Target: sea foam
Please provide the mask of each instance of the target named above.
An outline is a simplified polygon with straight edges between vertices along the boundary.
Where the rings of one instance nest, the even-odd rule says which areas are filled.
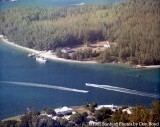
[[[127,89],[128,88],[117,87],[109,85],[102,85],[94,84],[86,83],[86,86],[94,87],[108,90],[113,91],[124,93],[136,95],[148,97],[156,98],[160,98],[160,95],[158,94],[148,93],[135,90]]]
[[[87,93],[90,91],[76,89],[72,88],[63,87],[59,86],[54,86],[46,84],[31,83],[27,82],[16,82],[4,81],[0,81],[1,83],[12,84],[21,86],[36,87],[43,88],[56,89],[60,90],[69,91],[83,93]]]

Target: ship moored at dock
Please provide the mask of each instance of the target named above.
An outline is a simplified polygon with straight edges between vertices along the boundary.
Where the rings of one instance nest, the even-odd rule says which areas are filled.
[[[36,56],[36,61],[40,62],[45,63],[47,62],[47,58],[39,56]]]

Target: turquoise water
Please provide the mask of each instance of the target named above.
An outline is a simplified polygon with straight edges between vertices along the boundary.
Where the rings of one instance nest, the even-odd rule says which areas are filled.
[[[100,4],[113,3],[117,1],[118,0],[97,0],[99,1],[95,0],[19,0],[16,2],[12,2],[4,0],[3,0],[1,1],[0,2],[0,10],[5,10],[13,7],[22,6],[35,6],[47,8],[58,7],[63,7],[78,6],[86,4],[95,4],[99,3]]]
[[[122,105],[127,104],[133,106],[137,104],[143,104],[147,106],[153,101],[158,99],[152,97],[136,95],[129,94],[124,92],[124,93],[97,88],[86,86],[85,87],[85,83],[92,83],[102,85],[108,85],[140,91],[143,93],[150,93],[159,94],[159,90],[160,78],[159,80],[160,69],[149,69],[137,70],[124,66],[111,65],[91,64],[63,63],[65,62],[48,61],[46,64],[41,64],[37,62],[33,59],[28,57],[28,52],[12,47],[7,44],[0,42],[0,81],[20,82],[20,84],[27,83],[36,83],[45,85],[45,84],[49,85],[60,86],[67,88],[72,88],[76,89],[89,91],[89,93],[85,93],[55,89],[41,88],[31,86],[22,86],[14,84],[0,82],[0,119],[19,114],[26,112],[27,106],[31,106],[33,110],[40,110],[45,107],[49,107],[53,108],[65,105],[71,106],[72,105],[82,105],[91,102],[95,101],[101,104],[109,104]]]

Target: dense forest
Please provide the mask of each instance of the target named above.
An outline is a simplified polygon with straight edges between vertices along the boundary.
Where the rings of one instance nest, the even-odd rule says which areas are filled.
[[[133,64],[146,64],[144,65],[159,64],[160,62],[160,51],[159,53],[160,45],[160,0],[127,0],[126,2],[122,2],[111,5],[87,5],[79,7],[46,9],[35,7],[19,7],[0,12],[0,34],[6,35],[8,39],[15,42],[20,45],[40,50],[50,50],[62,47],[69,46],[74,46],[86,43],[93,43],[106,40],[112,43],[116,43],[117,45],[99,53],[97,59],[99,62],[116,61],[128,61]]]
[[[43,115],[39,115],[42,114],[38,111],[33,111],[26,113],[22,116],[21,116],[19,121],[15,120],[0,121],[0,127],[94,127],[94,124],[93,126],[89,124],[89,121],[94,121],[103,123],[118,123],[119,121],[119,125],[120,126],[116,125],[114,127],[134,127],[132,126],[141,127],[157,127],[159,126],[160,114],[160,102],[158,101],[154,101],[151,105],[151,109],[148,109],[142,105],[136,105],[138,106],[132,108],[132,113],[130,114],[126,113],[128,112],[123,112],[123,109],[127,108],[127,106],[122,106],[118,111],[117,109],[114,113],[111,109],[107,108],[102,108],[98,110],[94,110],[97,106],[96,102],[89,105],[91,106],[86,105],[85,107],[91,110],[92,114],[88,114],[87,112],[73,114],[71,115],[69,120],[63,118],[63,116],[58,116],[60,117],[56,120],[55,120],[49,117]],[[42,112],[46,112],[47,114],[51,114],[54,116],[56,115],[54,110],[52,109],[45,108]],[[102,125],[97,125],[97,127],[102,127],[106,124]],[[128,124],[133,123],[138,124],[136,125],[130,125]],[[109,127],[113,127],[113,126],[111,125],[106,126]],[[93,117],[88,117],[88,116],[92,116]]]

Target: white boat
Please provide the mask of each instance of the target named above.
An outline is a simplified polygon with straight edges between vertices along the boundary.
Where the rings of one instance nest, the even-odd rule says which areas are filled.
[[[135,69],[141,69],[146,67],[140,65],[136,65],[132,67]]]
[[[47,62],[47,59],[43,57],[37,56],[36,57],[36,61],[42,62],[43,63]]]
[[[35,53],[32,53],[28,54],[28,57],[34,57],[35,55]]]

